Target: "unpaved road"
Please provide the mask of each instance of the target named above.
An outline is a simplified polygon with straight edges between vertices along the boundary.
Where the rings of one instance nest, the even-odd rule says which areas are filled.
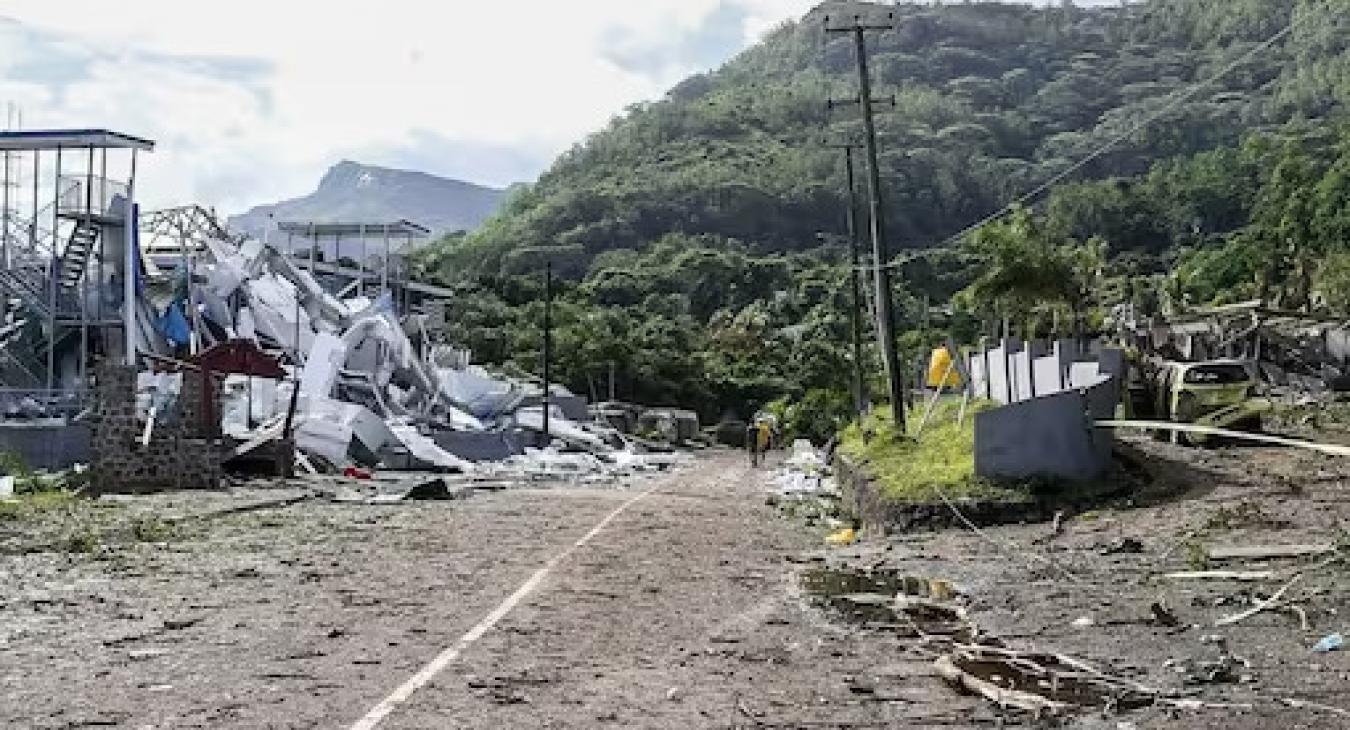
[[[888,569],[902,576],[949,579],[966,595],[974,622],[1015,649],[1065,652],[1109,672],[1211,707],[1198,711],[1155,706],[1120,714],[1084,710],[1052,726],[1114,730],[1141,728],[1246,730],[1350,727],[1350,652],[1312,653],[1320,636],[1350,629],[1349,567],[1312,559],[1235,561],[1207,567],[1273,573],[1260,582],[1170,580],[1165,573],[1196,568],[1208,548],[1261,544],[1347,543],[1350,461],[1280,449],[1197,450],[1137,441],[1129,447],[1154,478],[1140,490],[1066,519],[1059,534],[1042,524],[898,535],[869,534],[858,546],[825,548],[821,531],[783,518],[765,503],[765,476],[731,455],[703,458],[692,469],[603,488],[517,488],[452,502],[375,506],[318,501],[167,526],[146,516],[211,511],[286,491],[161,495],[122,503],[86,502],[29,516],[0,513],[0,728],[33,728],[796,728],[1048,726],[954,691],[933,674],[933,658],[946,648],[913,638],[901,625],[858,627],[803,600],[797,578],[804,570]],[[1246,610],[1297,573],[1303,577],[1285,596],[1298,610],[1266,611],[1219,629],[1214,621]],[[1194,681],[1219,654],[1212,636],[1223,635],[1236,658],[1226,676]],[[1174,616],[1173,626],[1159,623],[1154,602]]]
[[[763,502],[762,473],[748,470],[737,457],[704,458],[692,469],[604,489],[515,489],[447,503],[375,506],[311,502],[183,526],[160,542],[123,541],[77,555],[18,540],[15,525],[0,528],[0,660],[0,726],[19,728],[350,728],[446,649],[455,645],[552,560],[554,568],[505,616],[383,718],[380,728],[810,727],[959,726],[994,721],[994,712],[975,700],[959,698],[930,676],[929,660],[888,636],[862,635],[830,624],[800,602],[793,579],[804,551],[819,548],[819,535],[780,518]],[[607,516],[645,490],[651,490],[568,556],[555,560]],[[90,520],[77,507],[61,524]],[[155,508],[150,499],[110,512]]]

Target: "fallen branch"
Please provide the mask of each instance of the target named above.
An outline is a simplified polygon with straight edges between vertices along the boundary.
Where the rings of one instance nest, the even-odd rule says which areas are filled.
[[[1059,714],[1070,708],[1068,704],[1047,699],[1035,694],[1014,690],[1007,690],[962,670],[949,656],[941,656],[934,663],[935,671],[949,682],[960,687],[969,692],[980,695],[1002,707],[1011,707],[1033,713],[1038,716],[1045,714]]]
[[[1074,670],[1074,672],[1055,671],[1062,678],[1085,677],[1120,688],[1146,695],[1155,696],[1159,694],[1159,690],[1131,680],[1108,674],[1083,661],[1068,655],[1052,652],[1026,652],[987,645],[955,644],[952,649],[973,658],[984,656],[1002,657],[1011,664],[1032,667],[1042,672],[1047,672],[1046,667],[1033,660],[1038,657],[1047,663],[1059,664]]]
[[[1235,624],[1257,614],[1274,607],[1278,604],[1286,592],[1301,579],[1302,574],[1297,574],[1283,586],[1267,599],[1258,602],[1246,611],[1218,619],[1215,623],[1215,627],[1221,627]]]

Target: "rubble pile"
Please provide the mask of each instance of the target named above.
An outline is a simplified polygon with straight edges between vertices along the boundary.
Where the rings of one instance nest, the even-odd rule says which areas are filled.
[[[564,405],[579,400],[560,386],[551,389],[547,400],[538,384],[495,374],[470,362],[470,354],[432,336],[423,315],[400,314],[389,291],[374,298],[333,296],[314,276],[281,251],[255,239],[237,243],[211,239],[166,311],[181,313],[175,328],[164,328],[166,339],[182,348],[191,343],[199,353],[226,344],[249,346],[275,359],[286,375],[278,380],[233,373],[225,377],[221,394],[220,430],[233,444],[232,458],[244,459],[254,452],[293,444],[299,467],[312,473],[340,473],[349,468],[376,468],[457,473],[484,478],[586,478],[666,468],[683,461],[680,455],[651,453],[639,443],[611,427],[586,421]],[[144,421],[152,411],[165,412],[187,376],[142,374],[137,405]],[[548,402],[547,434],[543,409]]]
[[[1165,321],[1138,322],[1126,317],[1117,318],[1131,320],[1125,330],[1139,350],[1182,362],[1196,362],[1218,359],[1238,359],[1255,363],[1263,379],[1276,392],[1293,396],[1317,396],[1350,390],[1350,330],[1344,320],[1302,313],[1275,310],[1253,301],[1191,312]]]

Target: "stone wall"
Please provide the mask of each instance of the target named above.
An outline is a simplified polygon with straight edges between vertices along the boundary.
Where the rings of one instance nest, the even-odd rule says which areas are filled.
[[[211,389],[212,412],[216,414],[214,424],[202,425],[202,379],[197,373],[185,373],[176,413],[158,415],[149,445],[141,446],[143,427],[138,421],[135,402],[137,373],[134,369],[106,362],[97,369],[93,423],[93,441],[92,486],[95,491],[107,493],[133,493],[174,489],[219,489],[226,451],[223,444],[209,433],[219,428],[220,394],[218,380]]]

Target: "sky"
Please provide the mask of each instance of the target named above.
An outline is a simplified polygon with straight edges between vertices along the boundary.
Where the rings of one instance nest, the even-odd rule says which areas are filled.
[[[138,195],[150,208],[197,202],[233,214],[254,205],[307,194],[329,166],[343,159],[419,170],[493,186],[534,179],[555,157],[634,103],[655,98],[688,74],[716,67],[779,23],[807,12],[818,0],[521,0],[511,4],[449,0],[236,0],[226,3],[185,0],[59,0],[7,0],[0,4],[0,126],[9,103],[21,108],[25,128],[107,128],[157,140],[158,148],[141,163]]]

